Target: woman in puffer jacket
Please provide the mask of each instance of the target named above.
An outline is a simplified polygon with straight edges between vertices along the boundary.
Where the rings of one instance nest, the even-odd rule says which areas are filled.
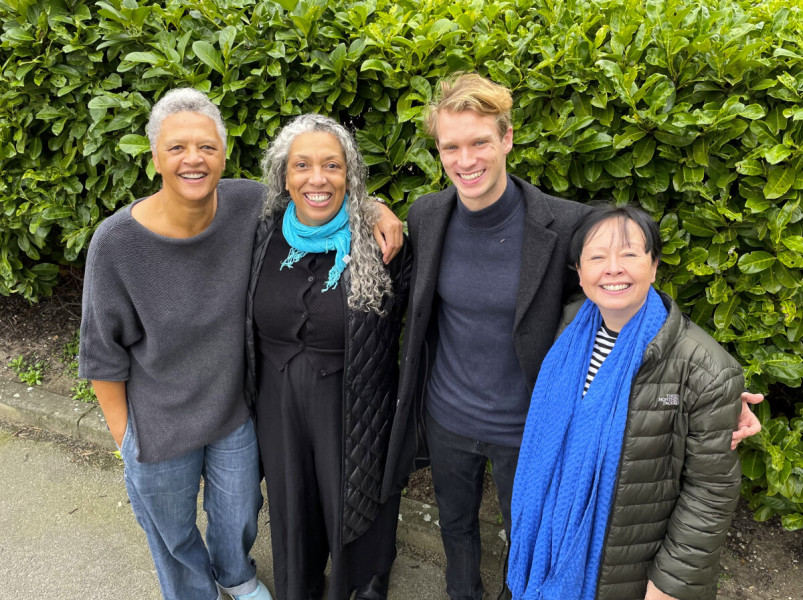
[[[263,162],[268,189],[262,220],[257,229],[246,313],[249,378],[256,388],[252,403],[255,410],[257,434],[268,493],[276,600],[321,600],[326,592],[327,600],[345,600],[355,593],[356,600],[385,600],[389,573],[396,554],[395,536],[400,498],[398,493],[383,504],[379,500],[398,380],[398,341],[406,305],[412,259],[408,243],[387,267],[370,231],[378,216],[378,204],[366,194],[366,168],[353,136],[332,118],[307,113],[288,123],[274,139]],[[323,573],[330,557],[332,562],[326,587]]]
[[[730,449],[731,434],[737,423],[743,379],[741,367],[711,337],[686,318],[671,299],[653,288],[662,243],[656,223],[644,212],[631,207],[598,206],[577,226],[571,251],[587,300],[547,355],[537,380],[527,421],[513,490],[511,547],[508,582],[515,599],[562,600],[706,600],[715,598],[720,552],[738,500],[740,483],[738,455]]]

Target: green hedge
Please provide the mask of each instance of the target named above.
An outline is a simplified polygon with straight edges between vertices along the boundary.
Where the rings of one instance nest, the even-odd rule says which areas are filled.
[[[659,285],[742,361],[752,389],[763,390],[776,382],[797,389],[803,376],[803,303],[801,299],[803,164],[803,13],[785,1],[533,0],[487,3],[482,0],[319,1],[191,0],[155,2],[140,0],[0,0],[0,292],[21,294],[32,300],[49,294],[62,266],[80,262],[91,234],[104,215],[157,187],[143,130],[151,104],[168,88],[191,85],[207,92],[221,108],[230,130],[227,177],[259,177],[258,158],[275,131],[292,115],[313,111],[331,114],[354,126],[371,171],[370,190],[389,199],[401,217],[415,197],[447,184],[419,121],[437,79],[456,70],[478,71],[515,90],[515,146],[509,161],[511,171],[554,193],[583,201],[605,197],[638,202],[659,219],[666,246]],[[803,405],[773,419],[766,405],[760,412],[766,431],[744,445],[745,493],[762,519],[780,513],[788,529],[803,527]]]

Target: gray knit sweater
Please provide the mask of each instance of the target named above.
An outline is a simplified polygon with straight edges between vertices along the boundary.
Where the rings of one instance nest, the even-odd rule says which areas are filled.
[[[130,205],[105,220],[96,230],[89,249],[85,274],[80,342],[79,375],[88,379],[126,382],[129,416],[141,463],[171,459],[220,439],[244,423],[248,417],[243,391],[245,299],[255,230],[265,189],[257,182],[245,180],[223,180],[219,183],[217,212],[211,225],[199,235],[186,239],[167,238],[151,232],[132,218]]]

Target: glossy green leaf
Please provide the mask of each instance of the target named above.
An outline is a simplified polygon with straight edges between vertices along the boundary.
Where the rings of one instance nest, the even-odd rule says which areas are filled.
[[[360,68],[361,71],[377,71],[388,75],[394,72],[393,67],[387,62],[383,60],[377,59],[370,59],[363,62]]]
[[[764,187],[764,194],[767,199],[775,199],[781,197],[790,189],[796,178],[796,172],[793,166],[788,166],[783,168],[777,167],[771,170],[767,179],[767,183]]]
[[[764,476],[766,469],[763,456],[761,453],[753,451],[741,456],[741,462],[742,472],[745,477],[754,480],[758,479]]]
[[[612,144],[612,138],[610,135],[603,133],[596,133],[591,136],[584,139],[572,145],[571,149],[577,153],[587,153],[604,148],[609,148]]]
[[[221,74],[224,74],[225,69],[222,57],[220,53],[213,45],[206,41],[202,40],[198,40],[192,44],[192,48],[199,60],[214,70]]]
[[[803,254],[803,236],[797,235],[787,235],[782,238],[782,244],[791,250]]]
[[[408,158],[414,162],[431,180],[437,180],[439,173],[438,163],[429,151],[423,148],[413,148],[408,154]]]
[[[755,251],[744,254],[740,256],[737,263],[739,268],[743,273],[750,274],[758,273],[772,266],[778,258],[764,251]]]
[[[714,323],[717,329],[727,329],[731,324],[736,307],[738,303],[738,297],[733,296],[723,301],[716,306],[713,317]]]
[[[119,99],[107,96],[96,96],[90,100],[87,104],[88,108],[101,109],[115,108],[120,106],[120,102]]]
[[[789,531],[795,531],[803,529],[803,513],[799,512],[791,514],[782,516],[781,519],[782,526]]]
[[[42,218],[49,220],[54,220],[52,221],[69,218],[74,215],[74,210],[69,207],[49,207],[42,211]]]
[[[631,174],[631,170],[629,162],[624,156],[616,156],[602,163],[603,169],[612,176],[618,178],[623,178],[628,176]]]
[[[779,144],[764,152],[764,156],[768,163],[773,164],[777,164],[788,158],[792,154],[792,150],[789,147]]]
[[[123,60],[134,63],[146,63],[154,66],[164,62],[164,58],[152,52],[135,51],[127,54],[123,59]]]
[[[119,146],[122,151],[133,156],[136,156],[144,152],[148,152],[150,149],[150,145],[147,137],[134,134],[127,134],[120,139]]]

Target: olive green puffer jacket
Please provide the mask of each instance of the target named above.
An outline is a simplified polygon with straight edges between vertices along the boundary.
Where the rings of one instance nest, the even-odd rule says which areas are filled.
[[[669,312],[667,321],[645,351],[642,364],[633,382],[612,512],[608,526],[597,590],[597,600],[644,600],[648,578],[662,591],[680,600],[706,600],[715,598],[720,552],[739,497],[741,472],[737,453],[729,448],[741,408],[740,397],[744,384],[741,366],[699,327],[688,320],[668,296],[661,294]]]

